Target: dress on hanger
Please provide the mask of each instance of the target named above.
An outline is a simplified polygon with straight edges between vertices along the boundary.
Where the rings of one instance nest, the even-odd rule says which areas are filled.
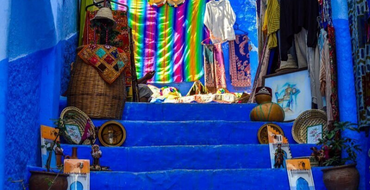
[[[233,28],[233,24],[234,25],[236,20],[236,16],[230,4],[229,0],[218,0],[220,1],[210,0],[206,5],[206,7],[204,19],[204,23],[213,36],[217,38],[221,38],[223,41],[221,42],[225,41],[235,40],[235,32]],[[213,44],[214,43],[219,43],[220,41],[216,39],[212,39]]]

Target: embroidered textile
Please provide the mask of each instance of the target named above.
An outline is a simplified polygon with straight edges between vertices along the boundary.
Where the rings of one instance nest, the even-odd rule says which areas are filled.
[[[85,63],[89,64],[95,68],[96,68],[103,80],[110,84],[114,82],[126,68],[128,64],[128,59],[125,52],[118,48],[112,46],[106,45],[97,45],[91,44],[93,45],[85,45],[82,50],[77,54]]]
[[[250,49],[249,44],[249,39],[247,35],[236,35],[236,39],[233,41],[229,41],[229,56],[230,54],[229,60],[229,64],[231,79],[231,84],[236,87],[250,87],[251,85],[251,81],[250,60],[249,53]]]
[[[128,27],[127,14],[125,11],[119,10],[112,10],[113,17],[116,22],[116,27],[112,30],[109,31],[110,36],[114,36],[108,40],[108,44],[114,46],[123,50],[128,58],[127,69],[125,70],[126,86],[131,86],[132,81],[131,76],[132,78],[130,67],[130,61],[129,40]],[[105,44],[106,42],[105,35],[100,35],[100,32],[95,32],[95,28],[91,26],[90,20],[94,18],[97,12],[98,11],[87,11],[86,16],[86,26],[84,29],[84,34],[83,45],[95,44],[95,42],[99,44],[101,43]],[[104,29],[101,33],[105,33]]]
[[[355,83],[356,85],[357,105],[359,117],[358,120],[360,127],[370,126],[370,57],[370,43],[366,39],[366,19],[369,12],[369,8],[366,0],[349,0],[348,3],[349,15],[349,19],[352,42],[352,56],[354,60]]]
[[[204,49],[204,68],[205,76],[204,74],[205,85],[208,91],[213,93],[215,92],[220,88],[226,88],[226,78],[225,73],[224,58],[223,56],[221,44],[219,43],[220,44],[208,45],[203,45]]]
[[[335,34],[334,27],[332,26],[328,26],[328,41],[329,55],[330,67],[329,67],[331,75],[330,77],[331,93],[330,95],[331,113],[334,121],[339,121],[339,102],[338,98],[337,81],[337,68],[336,57],[336,53],[335,46],[336,48],[335,41]],[[330,109],[330,108],[328,108],[326,109]]]

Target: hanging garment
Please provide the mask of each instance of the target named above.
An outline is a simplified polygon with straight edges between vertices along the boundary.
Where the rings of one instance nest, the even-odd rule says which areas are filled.
[[[281,42],[281,60],[286,61],[288,57],[287,56],[288,51],[292,44],[294,38],[294,34],[296,34],[301,31],[302,28],[304,28],[308,31],[307,38],[307,46],[310,47],[315,48],[317,43],[317,38],[318,28],[317,19],[319,10],[318,9],[318,0],[280,0],[280,26],[281,38],[280,36]]]
[[[365,27],[366,27],[367,20],[366,19],[369,12],[367,1],[360,1],[348,0],[349,6],[349,20],[352,42],[352,56],[354,60],[354,66],[356,93],[357,99],[358,117],[358,123],[360,127],[366,127],[370,126],[370,57],[370,43],[366,40],[367,36]],[[352,72],[347,73],[352,75]]]
[[[257,0],[257,2],[260,2],[260,6],[258,16],[257,14],[258,22],[258,56],[259,54],[258,60],[261,60],[262,55],[264,46],[264,41],[266,37],[263,32],[262,27],[263,29],[265,15],[265,11],[267,8],[267,0]]]
[[[229,0],[218,0],[220,1],[211,0],[206,4],[206,8],[204,16],[204,23],[214,37],[212,40],[213,43],[220,43],[220,41],[214,38],[218,38],[222,39],[222,42],[225,41],[235,40],[235,33],[233,28],[233,24],[234,26],[236,20],[236,16],[230,4]]]
[[[307,59],[309,75],[310,75],[311,94],[312,98],[313,108],[322,109],[323,107],[323,102],[321,97],[320,86],[320,79],[319,81],[320,75],[320,59],[318,47],[316,45],[316,48],[308,48]]]
[[[330,81],[326,81],[331,84],[330,85],[331,92],[330,97],[331,111],[333,116],[332,116],[334,121],[339,121],[339,102],[338,98],[337,79],[337,65],[336,58],[335,39],[335,33],[334,28],[333,26],[329,26],[327,27],[328,33],[328,39],[329,57],[330,65],[329,69],[331,74],[330,77]]]
[[[224,60],[222,50],[221,43],[217,44],[211,45],[209,44],[207,45],[203,45],[204,51],[204,71],[205,73],[204,78],[206,87],[208,91],[208,92],[215,93],[218,89],[222,88],[226,88],[226,80],[225,71]]]
[[[303,29],[299,32],[299,33],[294,35],[295,50],[297,58],[298,64],[298,68],[302,68],[307,67],[307,53],[308,49],[307,44],[307,30]]]
[[[334,120],[331,102],[331,95],[333,94],[332,89],[331,79],[332,75],[330,67],[329,47],[329,43],[327,37],[327,33],[322,28],[320,35],[319,40],[320,58],[320,91],[322,96],[325,97],[326,103],[326,109],[328,120],[328,124],[330,124]],[[322,39],[322,48],[320,48],[321,46],[320,42]]]
[[[268,3],[266,12],[267,22],[267,32],[269,37],[268,44],[268,48],[271,49],[277,47],[277,39],[276,32],[279,30],[280,26],[280,6],[278,0],[269,0]]]
[[[83,45],[83,40],[85,28],[86,15],[86,11],[85,7],[88,5],[92,4],[93,2],[93,0],[81,0],[80,7],[80,25],[79,32],[80,30],[79,35],[79,46]]]
[[[250,67],[249,46],[249,39],[247,35],[236,35],[236,39],[233,41],[229,41],[229,64],[231,79],[231,84],[236,87],[250,87],[251,85],[251,74]]]

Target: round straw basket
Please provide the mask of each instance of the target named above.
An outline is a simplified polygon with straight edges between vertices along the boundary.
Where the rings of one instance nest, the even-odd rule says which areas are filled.
[[[88,121],[90,125],[89,134],[92,136],[93,142],[91,143],[95,143],[96,139],[96,136],[95,127],[92,121],[91,120],[84,112],[77,108],[72,106],[63,109],[60,115],[60,117],[63,121],[65,125],[66,124],[77,125],[80,131],[81,136],[83,135],[87,123]],[[90,144],[91,142],[88,140],[83,141],[85,142],[79,142],[82,144]],[[67,137],[66,139],[69,143],[73,144]],[[69,136],[66,134],[64,134],[64,136]]]
[[[67,100],[68,106],[72,106],[76,107],[80,109],[87,114],[90,118],[103,119],[121,119],[123,110],[126,98],[125,81],[124,73],[122,74],[110,85],[103,80],[99,75],[96,69],[86,63],[81,59],[77,56],[76,61],[73,66],[71,73],[71,77],[69,85]],[[80,48],[76,49],[79,50]]]
[[[307,142],[307,128],[311,126],[317,125],[321,125],[323,126],[322,130],[323,132],[327,130],[327,116],[325,112],[321,110],[315,109],[311,109],[313,110],[308,110],[300,114],[295,120],[292,129],[292,134],[293,138],[297,143],[302,144]]]

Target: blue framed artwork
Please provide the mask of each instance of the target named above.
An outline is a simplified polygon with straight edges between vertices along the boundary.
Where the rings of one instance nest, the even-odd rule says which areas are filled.
[[[311,109],[312,103],[311,105],[312,100],[309,74],[307,70],[298,70],[300,71],[282,73],[270,75],[264,77],[264,85],[272,89],[272,102],[279,104],[283,109],[285,113],[285,121],[290,121],[294,120],[303,112],[307,110]]]

